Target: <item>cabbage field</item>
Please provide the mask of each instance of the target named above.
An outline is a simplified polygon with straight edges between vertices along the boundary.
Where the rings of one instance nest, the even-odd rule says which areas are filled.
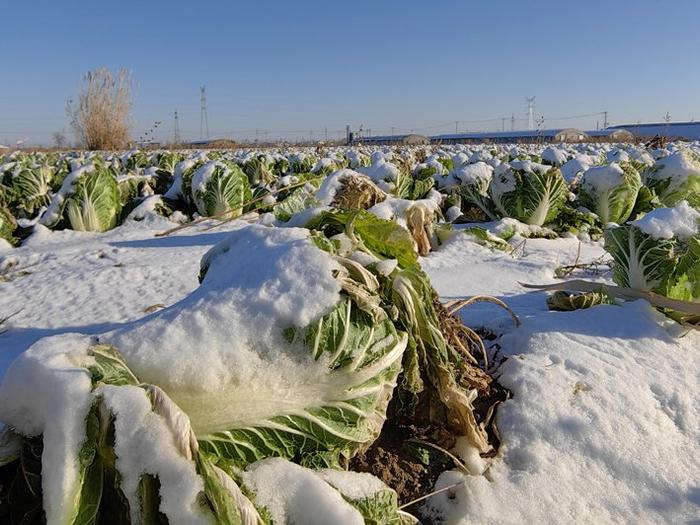
[[[700,517],[700,394],[700,143],[678,143],[655,149],[633,144],[369,146],[269,149],[37,153],[20,151],[0,157],[0,523],[180,523],[254,524],[689,523]]]

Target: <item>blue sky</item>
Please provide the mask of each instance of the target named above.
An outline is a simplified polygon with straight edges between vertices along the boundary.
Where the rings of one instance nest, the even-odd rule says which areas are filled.
[[[525,127],[526,96],[536,96],[535,114],[544,116],[546,127],[577,126],[591,129],[602,116],[563,120],[553,119],[608,111],[610,123],[660,120],[667,111],[673,120],[700,119],[700,30],[700,1],[502,1],[498,2],[292,1],[285,2],[105,1],[30,1],[3,4],[0,38],[0,143],[27,138],[34,143],[49,143],[52,131],[70,130],[65,115],[65,101],[74,95],[84,72],[102,66],[132,69],[135,80],[134,130],[137,136],[158,120],[163,121],[159,139],[172,137],[174,108],[178,108],[182,136],[199,138],[199,85],[206,84],[210,136],[239,138],[260,136],[298,138],[310,135],[336,137],[346,124],[383,133],[414,130],[425,134],[454,131],[456,120],[460,130],[501,129],[501,117],[517,117],[516,127]]]

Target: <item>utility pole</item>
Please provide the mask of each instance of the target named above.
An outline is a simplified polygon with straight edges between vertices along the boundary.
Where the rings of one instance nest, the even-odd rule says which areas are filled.
[[[603,129],[606,129],[608,126],[608,112],[606,111],[603,112],[604,118]]]
[[[177,109],[175,109],[174,114],[174,138],[173,143],[178,146],[181,142],[178,113]]]
[[[392,136],[395,135],[395,128],[393,125],[391,128],[391,134]]]
[[[458,121],[455,121],[455,134],[458,134]]]
[[[202,85],[200,89],[200,140],[209,140],[209,134],[208,119],[206,105],[206,86]]]
[[[324,129],[325,142],[329,141],[328,140],[328,130],[326,126]]]
[[[506,118],[504,117],[502,117],[502,127],[501,131],[504,132],[505,132],[505,122]]]
[[[537,120],[537,137],[538,143],[544,142],[543,141],[544,121],[544,117],[540,116]]]
[[[515,131],[515,118],[513,114],[511,116],[511,131]]]

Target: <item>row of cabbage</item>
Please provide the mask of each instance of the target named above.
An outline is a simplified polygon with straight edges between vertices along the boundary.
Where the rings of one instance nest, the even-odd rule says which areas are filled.
[[[678,207],[673,220],[689,222],[700,207],[700,160],[698,144],[671,144],[668,148],[649,150],[634,145],[484,146],[349,148],[188,152],[162,151],[133,151],[122,154],[102,153],[14,153],[0,160],[0,240],[16,244],[40,225],[51,228],[103,232],[125,222],[138,221],[157,213],[181,224],[203,216],[230,219],[249,213],[265,225],[288,223],[301,226],[319,212],[332,209],[367,209],[379,218],[391,220],[411,231],[418,254],[425,255],[452,234],[450,225],[461,222],[478,223],[466,230],[491,247],[505,247],[513,235],[605,237],[607,247],[617,263],[615,275],[618,284],[658,292],[671,297],[691,299],[699,295],[692,285],[678,285],[687,279],[687,259],[697,252],[697,235],[679,236],[672,225],[661,239],[639,229],[633,222],[656,210]]]
[[[84,231],[106,231],[125,221],[134,210],[145,204],[167,216],[177,211],[174,220],[184,222],[196,216],[235,216],[247,211],[272,212],[281,220],[303,208],[328,203],[328,191],[315,194],[325,176],[346,168],[367,176],[385,196],[407,200],[433,200],[435,210],[452,222],[463,213],[471,220],[494,220],[507,217],[535,226],[553,226],[557,232],[624,222],[658,206],[673,206],[683,199],[698,207],[698,156],[689,149],[680,151],[675,147],[648,152],[634,146],[609,148],[588,145],[580,146],[538,148],[533,146],[497,147],[408,148],[375,150],[347,149],[287,152],[130,152],[123,155],[91,153],[47,154],[16,153],[0,159],[0,205],[3,216],[2,237],[10,241],[37,222],[54,229],[67,228]]]

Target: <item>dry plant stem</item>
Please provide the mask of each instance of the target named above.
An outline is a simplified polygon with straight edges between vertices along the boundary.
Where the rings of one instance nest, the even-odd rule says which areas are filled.
[[[449,303],[451,306],[447,307],[449,314],[453,315],[463,308],[477,302],[487,302],[498,305],[506,310],[512,318],[517,327],[522,324],[519,318],[504,302],[497,298],[490,296],[474,296],[465,300],[453,301]]]
[[[156,237],[167,236],[171,234],[197,225],[205,221],[219,219],[231,213],[228,209],[227,211],[207,217],[200,217],[188,223],[178,226],[166,231],[155,234]],[[242,204],[242,209],[263,200],[270,195],[274,195],[282,191],[293,189],[306,185],[309,181],[308,180],[293,184],[292,184],[283,188],[272,190],[266,195],[256,198]],[[222,224],[233,219],[226,219],[220,223]],[[317,177],[312,180],[314,180],[321,177]]]
[[[476,332],[469,327],[463,325],[461,328],[480,349],[482,353],[482,355],[484,362],[483,366],[484,370],[488,369],[488,358],[486,349],[482,339]],[[476,361],[470,353],[470,357]]]
[[[205,227],[200,231],[204,232],[209,231],[225,224],[234,220],[249,220],[254,219],[257,215],[248,216],[255,213],[260,210],[266,207],[266,204],[262,204],[250,210],[239,216],[222,220],[219,222]]]
[[[618,286],[581,280],[572,280],[548,285],[539,285],[523,283],[519,283],[522,287],[540,291],[555,291],[560,290],[586,292],[600,292],[605,293],[613,297],[629,300],[642,299],[646,300],[655,307],[666,308],[693,315],[700,315],[700,303],[677,300],[668,298],[653,292]]]
[[[22,312],[25,308],[20,308],[20,309],[11,314],[8,315],[4,317],[0,317],[0,326],[13,317],[17,315]],[[8,330],[4,329],[0,329],[0,334],[4,333]]]
[[[578,269],[580,259],[582,243],[579,241],[577,250],[577,254],[575,260],[573,264],[564,266],[565,270],[562,274],[563,277],[568,277],[577,267]]]
[[[466,475],[470,475],[469,471],[465,464],[457,457],[453,454],[447,450],[437,445],[430,442],[418,439],[412,439],[408,442],[416,443],[430,447],[442,453],[451,458],[457,467]]]
[[[429,498],[433,496],[450,490],[458,487],[465,484],[464,480],[462,481],[442,488],[438,490],[431,492],[425,495],[408,502],[405,504],[400,506],[399,509],[400,510],[404,509],[419,502]]]
[[[458,338],[454,338],[453,342],[459,349],[464,357],[466,357],[473,365],[478,366],[478,361],[471,353],[461,342]],[[469,333],[470,339],[473,339],[470,334]]]
[[[526,245],[527,239],[523,239],[522,241],[511,249],[509,253],[511,256],[515,257],[518,251],[521,250],[523,254]]]

